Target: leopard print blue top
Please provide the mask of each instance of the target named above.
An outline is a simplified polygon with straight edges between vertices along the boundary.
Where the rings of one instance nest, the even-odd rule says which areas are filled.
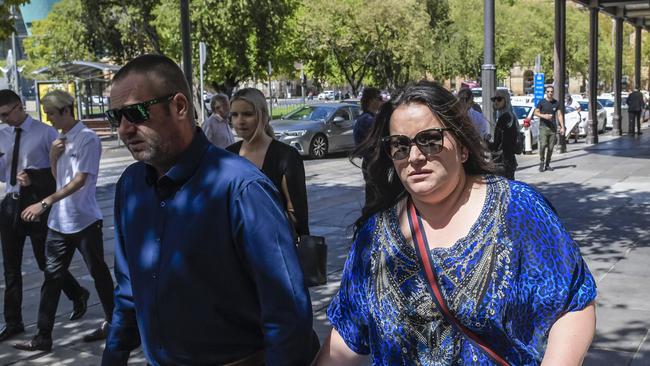
[[[487,195],[481,214],[467,235],[450,247],[432,249],[433,264],[441,289],[450,309],[460,321],[478,335],[495,351],[513,365],[538,365],[543,358],[550,328],[556,320],[566,312],[581,310],[596,298],[595,282],[580,254],[579,248],[541,195],[527,184],[486,175]],[[357,235],[345,264],[340,289],[328,308],[328,317],[349,347],[358,354],[370,354],[374,365],[492,365],[492,361],[446,321],[435,305],[427,289],[428,283],[416,255],[412,241],[407,241],[399,228],[398,213],[400,203],[392,208],[371,217]]]

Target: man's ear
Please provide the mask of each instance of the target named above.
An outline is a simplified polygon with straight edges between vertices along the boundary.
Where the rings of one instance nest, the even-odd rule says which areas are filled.
[[[173,113],[177,114],[181,118],[187,118],[189,111],[189,101],[183,93],[177,93],[173,98]]]

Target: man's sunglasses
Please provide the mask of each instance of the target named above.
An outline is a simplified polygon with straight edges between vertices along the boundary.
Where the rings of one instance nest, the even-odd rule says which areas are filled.
[[[503,97],[499,96],[495,97],[493,97],[492,96],[491,101],[495,102],[496,101],[503,101],[504,99]]]
[[[386,152],[394,160],[401,160],[407,158],[410,154],[412,145],[415,144],[422,153],[428,158],[442,151],[444,139],[444,131],[451,130],[448,128],[433,128],[418,132],[413,139],[403,135],[394,135],[383,137],[381,141]]]
[[[120,124],[123,117],[134,124],[139,124],[148,120],[150,116],[148,108],[153,105],[170,101],[178,93],[174,93],[161,97],[149,100],[144,102],[128,105],[121,108],[110,109],[105,112],[107,118],[113,127],[119,127]]]

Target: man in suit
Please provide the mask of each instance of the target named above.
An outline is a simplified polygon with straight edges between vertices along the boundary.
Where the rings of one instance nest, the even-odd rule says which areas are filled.
[[[5,163],[1,165],[0,180],[6,181],[6,194],[0,206],[0,236],[4,268],[5,289],[4,296],[4,308],[5,326],[0,331],[0,343],[24,331],[21,309],[22,303],[22,275],[21,268],[23,249],[26,237],[30,237],[35,259],[40,270],[45,271],[45,239],[47,231],[47,218],[49,209],[39,221],[27,222],[21,219],[20,214],[24,208],[35,203],[39,203],[55,190],[56,184],[50,169],[50,148],[57,135],[53,128],[29,116],[25,111],[19,96],[9,89],[0,90],[0,119],[10,127],[0,131],[0,153]],[[81,286],[67,270],[64,275],[63,288],[67,297],[74,302],[74,309],[70,317],[71,321],[77,319],[85,314],[89,292]]]
[[[635,132],[635,128],[638,135],[642,134],[641,129],[641,113],[643,109],[644,105],[644,98],[642,93],[636,87],[633,92],[628,95],[627,99],[629,118],[629,134],[634,136]]]

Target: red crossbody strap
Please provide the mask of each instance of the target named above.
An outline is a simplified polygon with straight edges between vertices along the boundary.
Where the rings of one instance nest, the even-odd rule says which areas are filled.
[[[451,313],[446,304],[446,302],[438,285],[437,278],[433,269],[430,248],[424,231],[422,228],[421,218],[410,198],[407,205],[409,226],[411,231],[412,238],[415,244],[416,252],[425,272],[428,281],[431,294],[438,307],[447,320],[469,340],[495,362],[500,365],[505,366],[509,366],[510,364],[489,347],[481,338],[466,327]]]

